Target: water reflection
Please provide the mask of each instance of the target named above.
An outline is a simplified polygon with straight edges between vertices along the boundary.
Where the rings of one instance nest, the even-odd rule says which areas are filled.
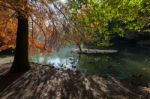
[[[145,82],[145,83],[149,83],[150,81],[150,51],[149,53],[150,48],[128,48],[120,49],[119,53],[114,55],[79,55],[75,53],[72,53],[71,50],[74,49],[74,46],[69,46],[64,48],[52,54],[38,54],[30,57],[31,61],[44,64],[51,64],[55,66],[56,68],[60,68],[76,70],[90,74],[106,75],[108,74],[113,76],[119,79],[125,79],[135,81],[139,83],[139,84]]]
[[[69,47],[69,46],[67,47],[62,49],[58,51],[51,54],[38,54],[31,56],[30,57],[30,61],[33,62],[45,64],[51,64],[57,68],[62,68],[67,69],[76,70],[76,68],[78,65],[78,59],[79,61],[78,56],[78,54],[72,53],[71,52],[74,47],[74,46]]]

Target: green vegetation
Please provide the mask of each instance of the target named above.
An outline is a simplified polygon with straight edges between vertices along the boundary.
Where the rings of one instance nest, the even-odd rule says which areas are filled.
[[[83,34],[90,35],[94,37],[94,38],[97,37],[97,39],[94,39],[97,41],[97,45],[107,46],[109,45],[109,41],[112,37],[115,33],[116,34],[122,37],[125,36],[126,33],[130,31],[139,33],[149,32],[150,30],[150,1],[148,0],[103,0],[71,0],[70,4],[70,17],[75,23],[78,29],[82,30]]]
[[[150,99],[150,52],[149,54],[150,46],[150,0],[0,0],[0,50],[1,54],[13,54],[15,57],[5,57],[1,55],[0,62],[0,99],[50,99],[106,99]],[[121,47],[127,43],[122,43],[118,46],[110,46],[115,42],[120,40],[117,39],[128,40],[137,46],[135,47]],[[63,44],[68,45],[61,49],[61,53],[57,48],[64,46]],[[144,39],[146,35],[148,39]],[[144,34],[144,37],[140,36]],[[77,46],[80,49],[76,49]]]

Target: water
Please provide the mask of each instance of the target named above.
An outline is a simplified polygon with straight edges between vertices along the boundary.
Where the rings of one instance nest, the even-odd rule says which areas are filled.
[[[58,51],[57,51],[52,54],[38,54],[30,57],[30,60],[34,62],[45,64],[51,64],[55,66],[57,68],[62,68],[67,69],[78,70],[85,73],[89,74],[104,75],[111,75],[119,79],[127,80],[137,84],[145,84],[150,83],[150,48],[132,47],[125,48],[121,48],[117,54],[111,55],[81,55],[71,52],[75,47],[73,46],[69,46],[63,48]]]

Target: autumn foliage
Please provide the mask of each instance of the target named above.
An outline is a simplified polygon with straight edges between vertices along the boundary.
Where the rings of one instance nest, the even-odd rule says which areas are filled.
[[[63,29],[64,24],[62,24],[62,19],[60,19],[59,15],[60,15],[59,11],[55,11],[53,7],[54,7],[53,4],[50,3],[53,1],[49,0],[49,2],[46,0],[39,0],[31,1],[29,0],[26,4],[25,0],[14,1],[12,2],[9,0],[0,0],[0,51],[10,48],[15,48],[15,44],[17,25],[17,13],[16,13],[19,8],[20,11],[18,12],[22,12],[22,16],[23,15],[26,17],[28,17],[29,31],[29,45],[30,50],[34,52],[35,49],[40,49],[41,52],[46,51],[51,52],[53,49],[54,48],[58,46],[60,42],[59,41],[61,37],[64,34]]]
[[[14,18],[13,17],[11,14],[12,14],[12,11],[10,10],[0,8],[0,51],[10,48],[15,48],[16,31],[17,27],[17,20]]]

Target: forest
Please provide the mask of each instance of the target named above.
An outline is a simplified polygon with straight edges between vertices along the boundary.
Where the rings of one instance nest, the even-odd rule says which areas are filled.
[[[150,0],[0,0],[0,99],[150,99],[150,21]]]

